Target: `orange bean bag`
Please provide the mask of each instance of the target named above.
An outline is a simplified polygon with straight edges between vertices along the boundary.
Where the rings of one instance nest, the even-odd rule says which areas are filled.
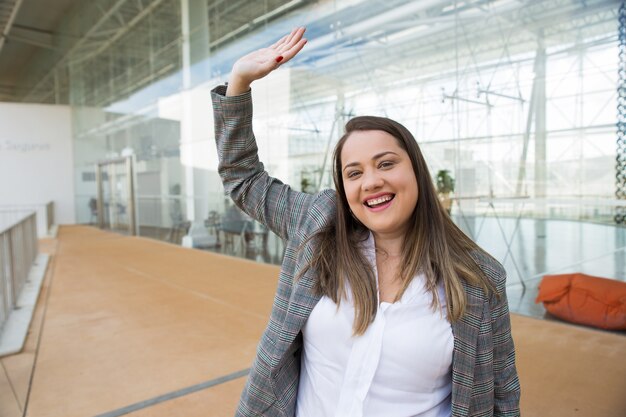
[[[542,302],[547,311],[557,317],[570,322],[587,325],[610,330],[626,330],[626,282],[592,276],[580,273],[552,275],[544,276],[539,286],[539,292],[536,299],[536,303]]]

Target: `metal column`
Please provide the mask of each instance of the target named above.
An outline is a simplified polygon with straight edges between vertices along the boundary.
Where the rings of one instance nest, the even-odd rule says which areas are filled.
[[[618,83],[617,123],[617,138],[616,167],[616,189],[615,194],[617,199],[626,200],[626,3],[622,2],[618,13],[619,25],[618,33],[619,37]],[[614,219],[617,224],[624,224],[626,221],[626,206],[617,206]]]

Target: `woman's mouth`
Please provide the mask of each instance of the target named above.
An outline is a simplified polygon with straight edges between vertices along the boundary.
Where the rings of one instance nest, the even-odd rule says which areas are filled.
[[[365,200],[364,205],[373,211],[379,211],[384,209],[388,207],[391,203],[395,196],[394,194],[386,194],[381,196],[376,197]]]

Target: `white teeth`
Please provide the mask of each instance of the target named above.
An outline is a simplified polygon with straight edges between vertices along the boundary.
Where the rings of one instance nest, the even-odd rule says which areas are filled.
[[[386,195],[375,199],[368,200],[366,201],[369,206],[377,205],[391,200],[392,198],[392,196],[390,195]]]

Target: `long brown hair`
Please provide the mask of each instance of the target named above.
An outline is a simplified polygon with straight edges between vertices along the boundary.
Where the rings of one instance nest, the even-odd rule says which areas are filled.
[[[343,183],[341,152],[346,141],[354,131],[380,130],[394,136],[398,143],[409,155],[417,181],[418,199],[403,243],[401,268],[399,278],[403,284],[395,300],[399,300],[417,272],[422,272],[426,278],[425,288],[433,295],[433,309],[441,306],[436,287],[443,281],[447,303],[447,318],[451,323],[463,317],[466,307],[466,297],[462,281],[481,287],[487,293],[493,290],[493,286],[470,255],[475,251],[485,253],[452,222],[440,203],[426,163],[414,137],[403,125],[390,119],[370,116],[352,118],[345,127],[345,132],[336,145],[333,156],[333,176],[338,198],[335,224],[315,236],[319,247],[311,262],[319,277],[316,290],[319,295],[326,295],[338,304],[345,298],[346,280],[351,290],[355,311],[354,334],[363,334],[376,315],[378,304],[377,289],[375,273],[360,248],[370,232],[351,214]]]

